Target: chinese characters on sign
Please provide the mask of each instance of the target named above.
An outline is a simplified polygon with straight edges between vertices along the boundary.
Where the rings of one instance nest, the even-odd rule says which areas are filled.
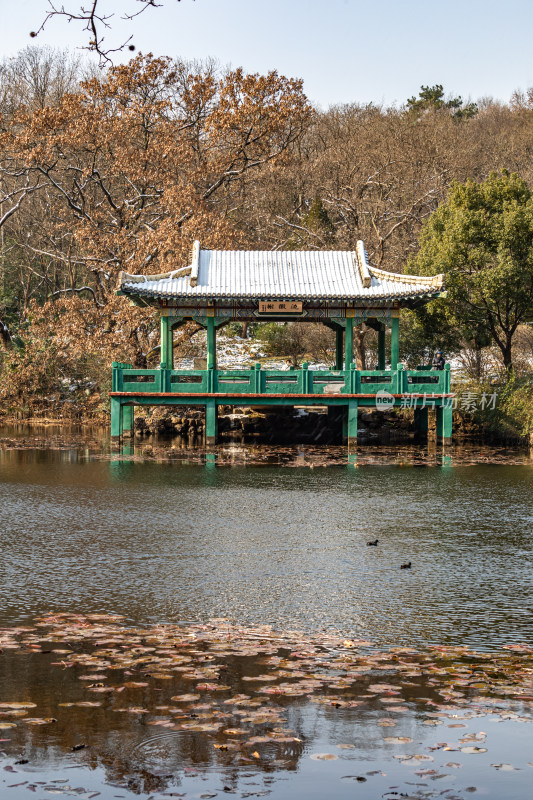
[[[303,303],[296,301],[259,301],[259,313],[264,314],[274,314],[297,313],[301,313],[303,309]]]
[[[469,413],[473,413],[479,408],[482,410],[495,410],[497,399],[497,391],[490,394],[484,392],[480,394],[475,392],[467,391],[459,395],[444,397],[442,405],[446,408],[459,409]],[[430,394],[424,393],[419,395],[407,393],[401,395],[400,408],[435,408],[435,393]]]

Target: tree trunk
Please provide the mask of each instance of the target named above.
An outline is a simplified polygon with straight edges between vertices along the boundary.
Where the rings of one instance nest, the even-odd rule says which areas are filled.
[[[138,329],[133,329],[130,334],[130,338],[134,345],[134,354],[132,359],[132,366],[136,369],[147,369],[147,358],[143,350],[139,335]]]
[[[366,370],[366,349],[364,340],[368,329],[364,326],[359,326],[354,329],[354,344],[357,368],[361,370]]]
[[[477,381],[481,381],[482,373],[482,349],[474,341],[474,368],[475,376]]]
[[[140,351],[136,351],[133,361],[133,368],[138,369],[147,369],[147,360],[146,355]]]
[[[10,349],[12,346],[12,340],[11,335],[7,326],[1,319],[0,322],[0,340],[4,349]]]
[[[247,339],[248,337],[248,330],[249,322],[246,321],[242,323],[241,336],[242,338]]]
[[[503,357],[503,362],[506,369],[508,373],[512,372],[513,368],[512,359],[512,335],[507,333],[504,347],[501,348]]]

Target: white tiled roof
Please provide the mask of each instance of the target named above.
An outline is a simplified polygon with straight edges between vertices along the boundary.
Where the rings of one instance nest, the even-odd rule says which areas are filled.
[[[214,299],[231,298],[335,299],[350,300],[385,299],[432,296],[444,289],[442,275],[428,277],[412,276],[386,272],[369,266],[363,242],[358,242],[356,251],[243,251],[201,250],[197,242],[193,249],[193,264],[163,275],[148,276],[120,274],[118,289],[123,294],[165,299],[176,298]]]

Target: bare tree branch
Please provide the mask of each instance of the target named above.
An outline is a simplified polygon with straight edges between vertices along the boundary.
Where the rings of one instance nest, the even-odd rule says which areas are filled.
[[[66,293],[79,293],[87,291],[91,294],[96,305],[96,306],[101,308],[105,305],[99,302],[93,289],[88,286],[77,288],[66,288],[52,292],[50,296],[55,297],[61,294]]]
[[[112,54],[128,49],[132,51],[136,48],[131,42],[134,37],[130,36],[116,46],[111,46],[106,40],[106,32],[112,30],[116,13],[101,11],[103,0],[89,0],[88,5],[81,4],[77,7],[76,0],[60,4],[54,0],[47,0],[48,10],[39,28],[29,34],[33,39],[40,34],[51,20],[60,16],[69,22],[82,23],[82,29],[88,33],[89,37],[88,44],[83,48],[99,55],[100,66],[112,63]],[[131,5],[135,4],[139,7],[130,13],[126,13],[119,19],[130,22],[148,9],[161,7],[163,3],[156,2],[156,0],[130,0]]]
[[[323,238],[318,234],[310,230],[306,227],[292,223],[286,219],[279,215],[276,215],[276,219],[279,219],[283,223],[293,229],[304,232],[308,236],[312,236],[319,240],[320,244],[325,247],[325,242]],[[273,225],[281,227],[280,223],[274,222],[273,221]]]
[[[33,186],[29,186],[29,179],[26,186],[15,190],[9,193],[4,196],[0,196],[0,229],[7,221],[20,207],[25,197],[35,191],[41,188],[45,184],[36,184]],[[20,194],[19,200],[6,211],[2,214],[3,204],[18,194]]]

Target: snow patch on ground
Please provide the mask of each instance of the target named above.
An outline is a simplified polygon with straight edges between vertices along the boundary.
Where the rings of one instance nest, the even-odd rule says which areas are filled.
[[[217,337],[217,368],[222,369],[248,369],[260,360],[263,367],[270,369],[280,369],[284,367],[285,359],[267,357],[262,344],[256,340],[247,339],[237,336],[228,337],[221,333]],[[206,335],[204,331],[200,331],[192,337],[191,342],[198,347],[198,357],[205,358],[206,350]],[[194,365],[194,357],[175,358],[175,369],[192,369]]]

